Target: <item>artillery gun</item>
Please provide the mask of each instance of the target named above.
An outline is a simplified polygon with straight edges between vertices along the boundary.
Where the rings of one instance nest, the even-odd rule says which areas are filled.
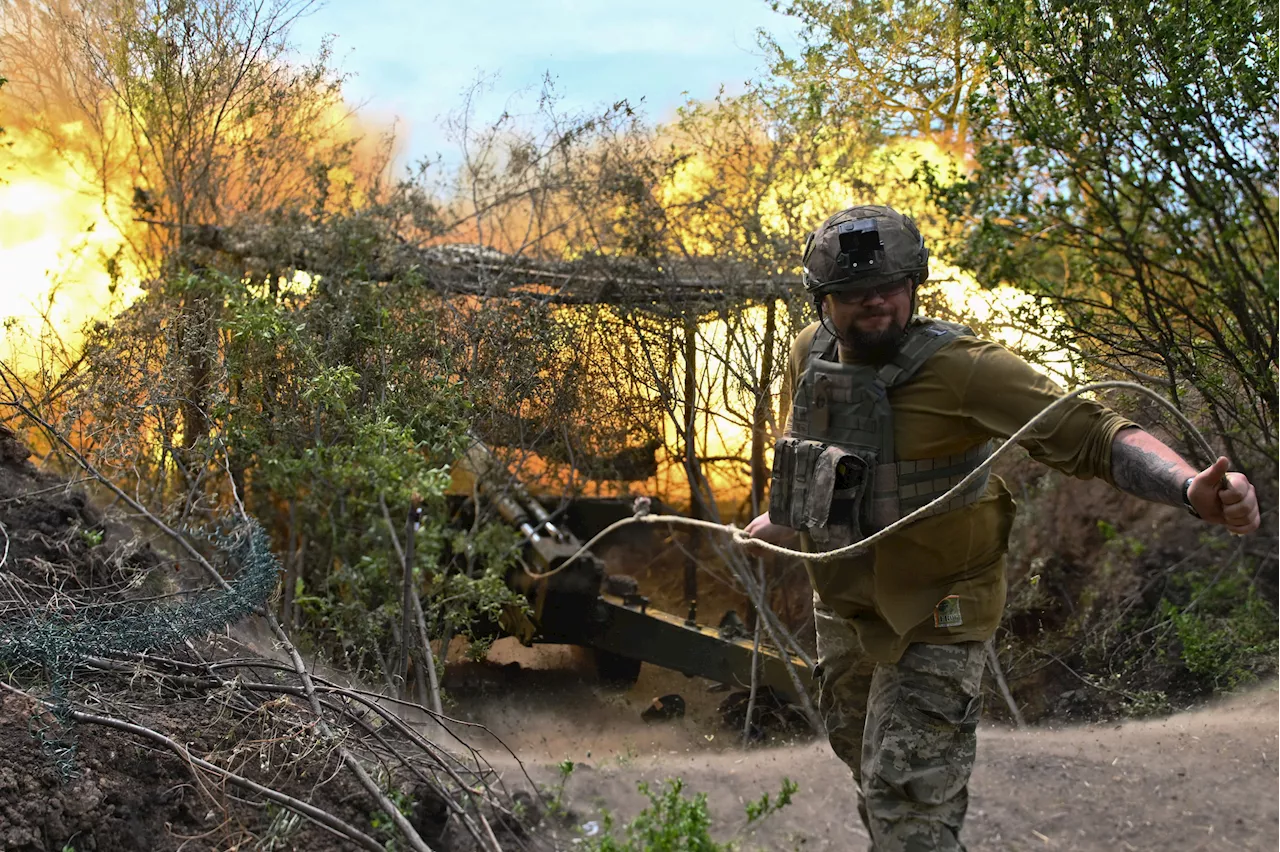
[[[618,685],[629,685],[637,679],[642,662],[741,688],[750,686],[753,646],[731,622],[715,627],[699,624],[692,609],[685,618],[652,607],[633,577],[607,574],[604,564],[594,554],[585,553],[570,561],[582,548],[582,540],[561,523],[557,523],[484,443],[476,439],[458,466],[474,478],[476,497],[492,506],[504,521],[519,530],[525,541],[523,561],[507,572],[506,583],[526,596],[530,606],[529,618],[502,620],[501,632],[515,636],[524,644],[566,644],[592,649],[600,679]],[[786,667],[789,660],[806,690],[811,679],[807,665],[797,657],[784,658],[777,650],[761,646],[757,683],[792,701],[797,700],[796,689]]]

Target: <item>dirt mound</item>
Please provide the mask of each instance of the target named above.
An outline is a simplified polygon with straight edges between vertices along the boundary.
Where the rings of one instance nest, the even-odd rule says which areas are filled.
[[[145,654],[86,652],[94,634],[154,623],[156,636],[178,633],[179,615],[216,600],[221,591],[188,594],[170,579],[184,564],[93,506],[83,491],[35,469],[13,433],[0,425],[0,673],[0,848],[7,850],[218,850],[242,848],[329,850],[382,847],[399,839],[391,820],[350,769],[338,746],[351,750],[428,844],[441,851],[479,848],[483,821],[502,842],[530,848],[524,823],[514,817],[508,790],[474,797],[467,813],[447,799],[430,745],[372,697],[316,676],[323,716],[315,714],[291,665],[283,664],[268,631],[256,615],[237,625],[245,644],[225,634],[170,642]],[[465,755],[448,759],[459,786],[486,787],[493,774]],[[452,741],[466,742],[464,729]]]
[[[325,831],[303,825],[291,825],[287,815],[248,807],[205,785],[179,757],[127,733],[99,728],[63,732],[40,705],[10,694],[0,701],[0,750],[6,757],[0,769],[0,848],[17,852],[44,850],[136,850],[229,849],[275,832],[321,852],[351,848]],[[225,754],[270,732],[263,725],[252,731],[237,727],[233,720],[212,718],[202,700],[171,703],[135,713],[138,722],[202,751],[211,746]],[[318,806],[342,815],[347,821],[368,823],[369,809],[359,807],[361,791],[337,772],[338,765],[315,765],[312,789],[296,789]],[[33,735],[32,726],[54,738],[54,744],[76,742],[74,775],[62,776],[56,756]],[[270,755],[258,770],[248,764],[259,756],[247,754],[229,763],[263,783],[271,783]]]
[[[112,598],[128,591],[121,583],[123,577],[146,576],[161,562],[151,548],[124,526],[105,522],[101,514],[91,506],[85,494],[58,477],[39,472],[29,460],[30,452],[9,429],[0,424],[0,564],[6,593],[0,599],[0,618],[32,613],[37,603],[49,600],[59,592],[68,594],[92,589],[97,597]]]
[[[190,773],[175,760],[158,759],[148,750],[138,748],[124,735],[113,733],[90,738],[80,750],[78,777],[64,781],[50,755],[41,750],[27,722],[41,717],[41,707],[11,694],[0,701],[0,748],[7,758],[0,770],[0,845],[9,850],[59,849],[64,843],[78,849],[166,849],[165,837],[193,836],[206,831],[197,796],[189,795]]]
[[[159,850],[185,848],[227,848],[251,835],[269,830],[274,817],[257,808],[243,806],[199,780],[178,756],[126,731],[87,725],[54,712],[37,698],[48,697],[49,685],[42,673],[18,667],[5,681],[28,688],[26,695],[10,685],[0,698],[0,832],[0,847],[9,850]],[[127,526],[106,520],[83,492],[61,478],[38,471],[29,461],[29,452],[10,430],[0,424],[0,612],[6,641],[32,624],[170,589],[165,576],[177,563],[163,558]],[[265,725],[243,725],[246,718],[220,714],[221,705],[173,694],[161,698],[159,686],[133,692],[128,709],[115,705],[116,696],[129,689],[129,675],[78,669],[70,686],[78,707],[96,703],[98,712],[119,714],[197,751],[231,749],[249,732],[268,735]],[[332,792],[329,805],[335,807],[354,792],[341,780],[318,785],[319,799]],[[302,830],[317,849],[345,848],[324,830]],[[242,766],[244,759],[230,763],[267,784],[271,773]],[[319,764],[312,769],[315,781],[334,775]]]

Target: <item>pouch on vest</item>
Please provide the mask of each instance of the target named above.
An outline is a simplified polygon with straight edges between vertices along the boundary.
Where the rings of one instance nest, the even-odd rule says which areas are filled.
[[[771,522],[797,529],[804,528],[807,494],[814,463],[823,446],[817,442],[791,438],[781,438],[775,447],[771,480],[769,514]]]
[[[851,543],[865,537],[871,528],[867,495],[872,491],[876,461],[874,451],[855,453],[841,447],[808,440],[784,437],[775,446],[769,515],[772,522],[808,532],[817,545],[828,545],[834,542]]]

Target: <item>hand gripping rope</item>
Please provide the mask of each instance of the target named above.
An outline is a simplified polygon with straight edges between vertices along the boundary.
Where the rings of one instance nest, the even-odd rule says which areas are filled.
[[[1072,399],[1089,392],[1113,388],[1134,391],[1147,395],[1166,409],[1193,436],[1198,447],[1211,464],[1216,455],[1208,442],[1189,420],[1170,402],[1158,393],[1135,383],[1123,381],[1102,381],[1085,385],[1064,395],[1042,410],[1011,436],[983,462],[947,492],[874,534],[849,545],[835,550],[819,552],[800,551],[777,545],[747,535],[745,531],[731,524],[722,524],[675,515],[651,515],[642,507],[635,516],[614,522],[592,538],[570,557],[551,571],[536,573],[525,567],[526,572],[534,579],[548,578],[562,571],[612,532],[633,523],[650,523],[674,524],[708,529],[730,534],[737,543],[763,551],[784,556],[804,558],[812,562],[823,563],[840,559],[867,548],[913,521],[970,484],[1022,438],[1040,421]]]

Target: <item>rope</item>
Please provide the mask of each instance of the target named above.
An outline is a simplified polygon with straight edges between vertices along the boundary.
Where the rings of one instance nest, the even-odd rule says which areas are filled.
[[[616,530],[634,523],[666,523],[707,529],[728,534],[739,544],[783,556],[804,558],[812,562],[823,563],[837,560],[869,548],[877,542],[913,522],[937,504],[947,500],[970,484],[992,466],[995,461],[1028,434],[1036,424],[1073,399],[1089,392],[1106,389],[1125,389],[1145,394],[1165,408],[1194,438],[1198,448],[1210,464],[1217,457],[1209,443],[1184,414],[1160,394],[1136,383],[1121,381],[1102,381],[1085,385],[1064,395],[1042,410],[1011,436],[983,462],[945,493],[872,535],[839,549],[821,552],[799,551],[748,536],[745,531],[731,524],[723,524],[675,515],[647,515],[647,506],[643,506],[635,516],[614,522],[592,538],[564,562],[548,572],[536,573],[526,568],[526,572],[532,579],[543,579],[555,576],[592,549],[595,544]]]

